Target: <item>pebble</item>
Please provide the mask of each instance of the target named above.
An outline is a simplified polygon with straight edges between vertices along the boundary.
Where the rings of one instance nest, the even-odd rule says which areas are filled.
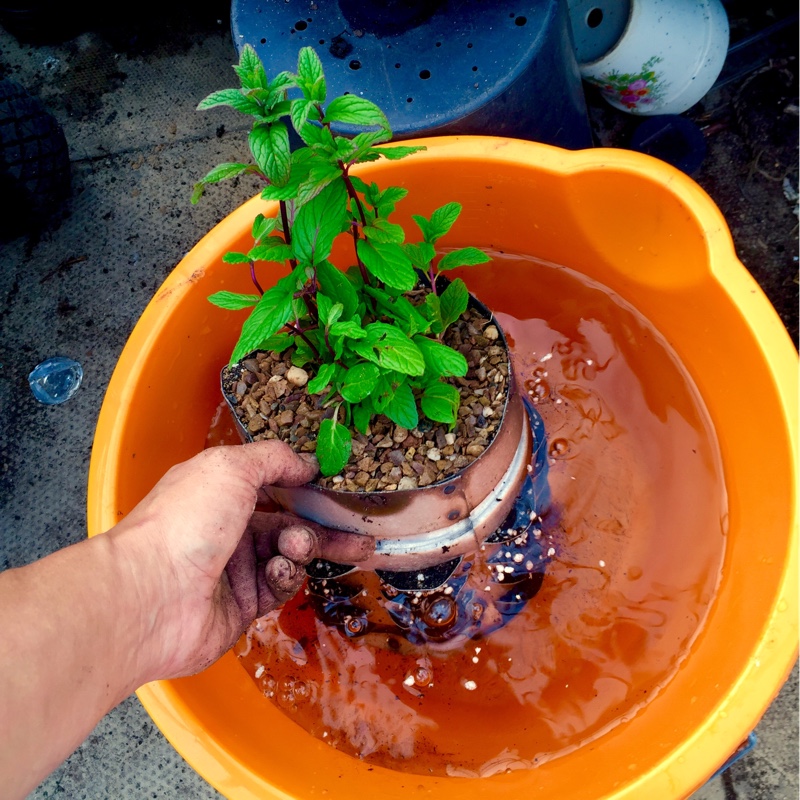
[[[370,476],[367,472],[361,471],[356,474],[354,481],[355,484],[360,487],[365,487],[370,480]]]
[[[266,422],[261,416],[257,415],[250,419],[247,426],[250,433],[257,433],[263,430],[266,426]]]
[[[304,386],[308,383],[309,375],[303,368],[292,365],[285,374],[286,380],[292,385],[298,387]]]
[[[407,429],[402,427],[398,425],[399,426],[395,426],[392,438],[395,443],[399,444],[405,441],[409,433]]]
[[[400,450],[391,450],[388,454],[388,458],[391,463],[396,466],[400,466],[406,461],[404,453]]]
[[[368,434],[354,433],[351,459],[342,474],[319,480],[321,485],[358,492],[395,489],[408,490],[430,485],[463,469],[484,452],[498,427],[508,389],[508,367],[507,356],[498,327],[469,308],[460,322],[448,328],[445,343],[464,354],[471,368],[466,376],[448,380],[458,388],[463,399],[454,430],[423,419],[413,430],[394,423],[383,416],[373,417]],[[319,397],[307,395],[304,389],[313,373],[292,364],[290,354],[260,353],[243,366],[247,371],[228,389],[239,395],[236,413],[255,439],[282,438],[300,452],[314,452],[320,421],[332,415],[332,409],[321,408]]]
[[[276,418],[278,425],[283,426],[289,426],[293,423],[294,419],[294,413],[291,409],[286,409],[278,414]]]

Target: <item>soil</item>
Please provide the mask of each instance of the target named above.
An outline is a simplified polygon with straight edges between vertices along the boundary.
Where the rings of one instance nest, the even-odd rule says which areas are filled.
[[[374,417],[367,435],[354,433],[350,458],[342,473],[315,481],[323,487],[353,492],[404,490],[428,486],[459,472],[482,454],[498,430],[506,404],[510,367],[508,350],[496,323],[469,307],[461,318],[446,331],[443,341],[464,355],[469,366],[465,377],[448,379],[459,391],[461,403],[455,428],[421,419],[417,427],[410,430],[395,424],[384,415]],[[309,395],[305,387],[315,372],[292,365],[290,349],[281,354],[257,352],[233,367],[222,380],[226,396],[248,437],[254,440],[281,439],[298,452],[315,452],[316,438],[322,419],[333,417],[334,407],[324,408],[325,394]]]

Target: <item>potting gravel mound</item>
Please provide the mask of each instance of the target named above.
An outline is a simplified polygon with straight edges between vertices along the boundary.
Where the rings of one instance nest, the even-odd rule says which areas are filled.
[[[460,391],[461,403],[455,428],[421,419],[417,427],[410,430],[395,424],[384,415],[374,416],[368,435],[353,433],[351,458],[339,475],[317,478],[316,483],[322,487],[355,492],[413,489],[430,485],[456,473],[476,459],[491,442],[499,426],[505,406],[510,369],[508,352],[496,326],[471,307],[445,333],[444,342],[464,354],[469,368],[465,377],[447,379]],[[305,388],[314,371],[292,366],[290,349],[282,354],[257,352],[227,371],[223,388],[234,406],[236,415],[253,440],[282,439],[298,452],[314,452],[321,419],[333,416],[334,408],[321,407],[326,394],[309,395]]]

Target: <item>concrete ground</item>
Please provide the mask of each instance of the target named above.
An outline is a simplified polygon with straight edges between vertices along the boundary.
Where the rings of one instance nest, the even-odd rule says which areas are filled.
[[[135,322],[163,279],[201,236],[241,201],[243,188],[225,184],[197,206],[189,205],[190,185],[212,165],[245,157],[241,134],[245,127],[230,114],[194,112],[197,102],[211,91],[229,85],[236,56],[229,29],[229,4],[209,0],[196,4],[164,3],[127,6],[125,25],[97,19],[48,43],[29,44],[0,27],[0,64],[3,76],[15,79],[43,101],[65,129],[72,164],[72,192],[65,208],[38,233],[14,238],[0,248],[0,404],[4,424],[0,437],[0,506],[2,513],[0,568],[20,566],[85,536],[86,481],[95,423],[113,367]],[[104,718],[84,744],[31,795],[35,798],[210,798],[219,796],[172,749],[133,696]],[[692,796],[694,800],[793,800],[798,797],[798,676],[797,667],[757,728],[758,745],[736,765]],[[54,407],[41,406],[29,395],[26,377],[35,364],[54,354],[68,355],[84,364],[84,385],[68,403]],[[788,329],[796,331],[797,242],[784,254],[788,270],[773,279]],[[791,213],[766,225],[787,225],[787,241],[796,238],[796,218]],[[737,209],[737,226],[745,233],[757,210]],[[712,165],[704,165],[704,174],[714,177]]]

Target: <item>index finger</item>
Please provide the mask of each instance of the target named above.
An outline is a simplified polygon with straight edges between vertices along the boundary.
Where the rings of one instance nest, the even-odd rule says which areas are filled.
[[[373,554],[375,547],[374,539],[366,535],[332,529],[304,519],[288,512],[268,512],[254,511],[250,523],[256,544],[256,554],[259,559],[268,559],[278,552],[277,545],[280,534],[285,529],[303,527],[313,534],[314,542],[305,564],[313,558],[321,558],[343,564],[352,564],[366,560]]]

